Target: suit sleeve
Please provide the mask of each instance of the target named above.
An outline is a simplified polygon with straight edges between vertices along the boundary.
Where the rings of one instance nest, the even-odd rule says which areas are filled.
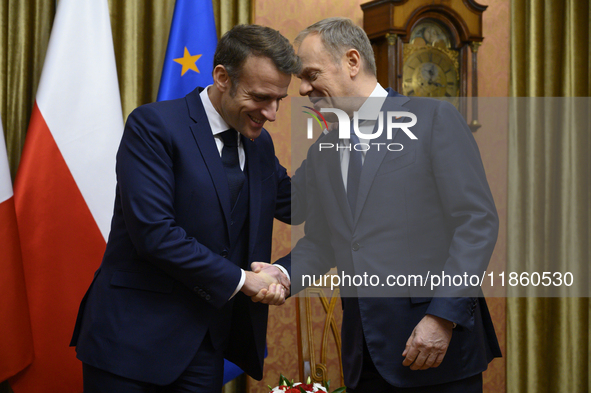
[[[291,221],[292,225],[297,225],[301,224],[305,221],[307,209],[306,206],[306,175],[305,177],[306,160],[304,160],[299,168],[295,172],[291,180],[291,212],[292,210]]]
[[[280,221],[290,225],[292,221],[291,200],[291,181],[285,168],[280,164],[278,159],[275,156],[275,165],[276,169],[275,171],[277,178],[277,192],[275,213],[274,217]]]
[[[307,164],[306,158],[295,172],[291,179],[291,225],[299,225],[305,222],[308,210],[306,194],[307,196],[307,188],[306,190],[307,178],[306,172]],[[316,141],[316,144],[323,140],[329,133],[322,132]]]
[[[444,274],[455,275],[482,276],[488,265],[497,239],[499,222],[493,198],[489,188],[477,144],[464,120],[456,109],[449,103],[443,102],[436,108],[431,138],[430,151],[433,171],[442,207],[453,235],[449,249],[449,255],[443,268]],[[482,293],[478,287],[462,286],[438,287],[426,313],[444,318],[470,329],[473,325],[473,316],[476,298]]]
[[[300,187],[298,191],[298,202],[306,206],[305,211],[299,213],[305,217],[304,236],[297,243],[290,254],[277,262],[285,266],[285,259],[289,258],[290,271],[292,286],[292,295],[304,289],[303,280],[303,275],[321,275],[327,273],[336,263],[333,250],[330,245],[330,230],[324,213],[321,207],[317,193],[314,159],[310,155],[311,148],[307,159],[303,162],[301,167],[296,171]]]
[[[192,290],[202,289],[208,294],[204,300],[219,308],[225,304],[239,283],[241,275],[240,268],[210,250],[188,235],[175,221],[175,180],[172,155],[178,154],[178,147],[173,146],[172,138],[164,120],[157,111],[148,106],[138,108],[129,116],[117,157],[117,178],[124,219],[131,239],[140,257],[155,265]]]

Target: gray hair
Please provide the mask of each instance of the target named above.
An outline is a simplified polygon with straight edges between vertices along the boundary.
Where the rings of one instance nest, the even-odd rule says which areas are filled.
[[[305,38],[310,34],[318,34],[326,48],[332,56],[337,64],[340,64],[340,59],[347,50],[352,49],[357,50],[360,54],[367,71],[375,76],[377,75],[374,53],[369,39],[363,29],[353,23],[350,19],[341,17],[330,17],[322,20],[308,27],[299,33],[295,40],[295,45],[300,45]]]

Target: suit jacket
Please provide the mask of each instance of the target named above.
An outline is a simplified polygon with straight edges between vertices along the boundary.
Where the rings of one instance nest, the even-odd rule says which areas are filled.
[[[183,372],[194,356],[208,329],[216,330],[212,340],[215,347],[228,347],[225,356],[255,378],[261,379],[263,363],[268,307],[254,302],[240,292],[229,301],[241,278],[240,266],[247,270],[253,261],[270,261],[273,217],[285,222],[290,220],[290,180],[275,156],[272,139],[265,129],[255,141],[241,137],[245,152],[249,186],[248,237],[248,255],[234,255],[230,238],[231,212],[228,182],[197,88],[184,98],[141,106],[129,115],[117,157],[117,191],[111,230],[102,264],[82,302],[71,345],[77,345],[77,357],[86,364],[126,377],[162,385],[171,383]]]
[[[466,378],[485,370],[493,357],[501,354],[486,303],[478,288],[456,287],[427,291],[415,286],[384,286],[387,275],[404,275],[434,273],[481,275],[486,269],[497,238],[498,218],[476,143],[463,118],[451,104],[431,99],[410,99],[388,89],[389,97],[381,110],[413,112],[419,120],[410,130],[418,139],[412,140],[401,129],[395,129],[391,140],[387,140],[386,123],[382,135],[371,143],[384,143],[379,150],[375,146],[367,151],[361,175],[354,217],[349,206],[341,175],[339,153],[336,149],[319,151],[319,143],[338,145],[338,130],[330,132],[310,148],[306,161],[294,176],[293,216],[298,223],[306,210],[305,235],[292,250],[291,269],[293,293],[301,288],[302,274],[322,274],[336,264],[341,274],[379,276],[381,285],[341,286],[343,296],[358,296],[358,307],[348,307],[355,298],[345,301],[342,334],[344,371],[346,386],[355,387],[362,346],[355,339],[355,333],[362,329],[373,363],[384,379],[394,386],[407,387],[437,384]],[[425,314],[432,314],[457,323],[446,355],[440,367],[422,371],[413,371],[402,365],[405,344],[412,331]]]

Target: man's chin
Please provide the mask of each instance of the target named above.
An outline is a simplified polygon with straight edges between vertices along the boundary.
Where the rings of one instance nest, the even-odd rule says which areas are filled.
[[[329,106],[329,104],[325,98],[326,97],[309,97],[309,99],[316,110],[320,110],[321,108],[325,108]]]
[[[254,140],[260,136],[263,127],[262,126],[259,128],[253,128],[255,129],[248,127],[250,128],[244,129],[241,133],[242,135],[248,139]]]

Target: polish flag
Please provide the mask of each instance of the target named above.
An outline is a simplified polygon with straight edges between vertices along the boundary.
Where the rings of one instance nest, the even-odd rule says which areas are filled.
[[[28,306],[21,255],[11,179],[4,140],[4,135],[0,120],[0,273],[0,381],[4,381],[19,372],[33,361],[33,346]]]
[[[123,121],[107,0],[59,0],[41,78],[15,183],[15,201],[33,336],[34,360],[30,366],[9,381],[15,393],[82,392],[81,362],[75,358],[75,350],[69,346],[79,305],[101,261],[109,231],[115,195],[115,156],[123,129]]]

